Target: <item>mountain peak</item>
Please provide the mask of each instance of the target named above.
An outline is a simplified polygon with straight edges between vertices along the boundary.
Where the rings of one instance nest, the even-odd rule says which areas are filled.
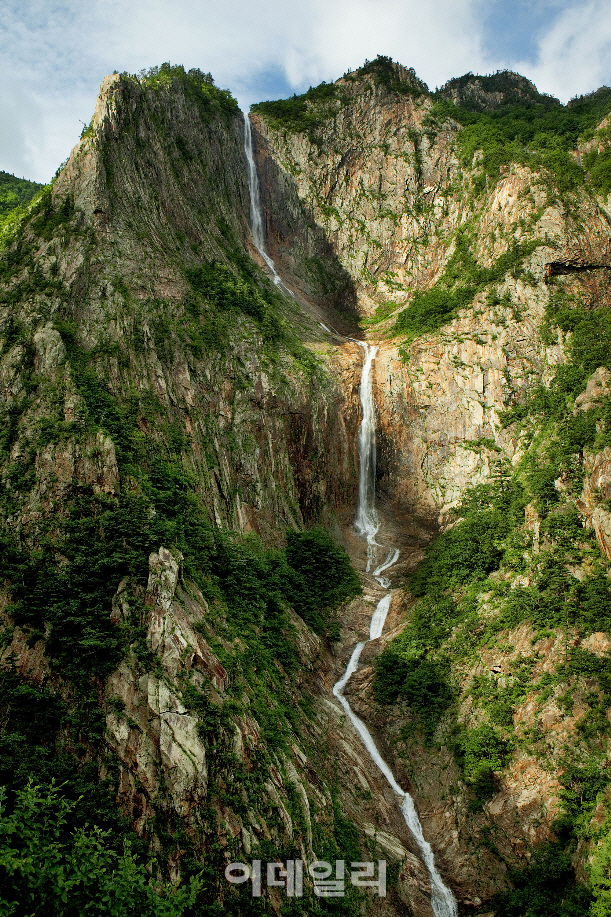
[[[492,111],[513,104],[527,105],[542,104],[547,108],[559,105],[559,101],[550,95],[539,93],[535,84],[522,75],[509,70],[504,70],[488,75],[480,75],[469,72],[460,77],[454,78],[445,83],[438,91],[441,96],[453,102],[456,106],[477,112]]]
[[[388,56],[378,55],[373,61],[366,60],[364,64],[355,71],[346,73],[343,78],[353,80],[372,75],[375,83],[385,86],[388,90],[407,95],[418,95],[429,94],[429,88],[426,83],[419,78],[413,68],[406,68]]]

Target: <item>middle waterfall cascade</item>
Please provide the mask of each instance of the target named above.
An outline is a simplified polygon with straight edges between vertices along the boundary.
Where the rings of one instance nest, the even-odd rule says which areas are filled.
[[[343,693],[347,683],[357,668],[362,651],[368,640],[356,644],[343,676],[333,685],[333,692],[359,734],[369,754],[401,801],[400,806],[406,825],[410,830],[420,850],[429,874],[431,889],[431,904],[435,917],[457,917],[457,905],[451,892],[444,884],[435,866],[433,853],[429,843],[425,840],[412,797],[399,786],[391,770],[378,751],[371,735],[363,721],[353,712]],[[358,533],[366,537],[368,549],[367,573],[375,560],[377,543],[376,536],[380,525],[375,508],[375,467],[376,463],[375,412],[372,388],[372,364],[378,349],[361,341],[357,341],[364,353],[360,392],[362,415],[358,444],[360,464],[358,501],[355,527]],[[371,619],[369,641],[381,636],[393,593],[387,592],[378,603]],[[385,562],[373,570],[373,577],[383,589],[390,589],[390,581],[382,573],[395,564],[399,556],[399,549],[391,550]]]
[[[366,537],[368,548],[367,573],[369,571],[375,555],[376,537],[379,526],[375,503],[376,454],[375,431],[375,411],[373,399],[371,375],[373,361],[378,349],[363,342],[356,341],[365,353],[361,378],[360,395],[363,415],[358,438],[359,468],[359,489],[355,527],[357,532]]]

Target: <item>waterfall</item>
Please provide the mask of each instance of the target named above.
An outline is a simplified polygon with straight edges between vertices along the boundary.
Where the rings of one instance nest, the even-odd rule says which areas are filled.
[[[358,439],[358,449],[360,466],[358,499],[355,526],[358,533],[366,538],[368,547],[368,556],[366,572],[368,573],[375,556],[376,536],[379,526],[375,505],[376,448],[375,435],[375,413],[371,377],[373,361],[378,349],[360,341],[356,341],[364,352],[364,357],[360,388],[360,397],[362,408],[362,418]]]
[[[277,272],[274,263],[265,250],[263,224],[260,201],[259,182],[253,147],[251,123],[248,113],[244,113],[244,145],[247,162],[247,171],[250,196],[250,224],[253,242],[257,250],[271,272],[274,282],[278,286],[285,286]]]
[[[356,644],[343,676],[333,685],[333,693],[358,732],[369,754],[399,798],[403,817],[419,848],[428,871],[431,885],[431,904],[435,917],[457,917],[456,903],[450,890],[445,887],[435,866],[432,849],[424,838],[421,825],[411,796],[399,786],[390,769],[379,753],[373,739],[366,726],[352,710],[343,693],[346,685],[358,666],[362,651],[367,641]],[[372,364],[378,349],[360,341],[356,341],[364,355],[360,389],[362,416],[358,439],[358,448],[360,467],[358,501],[354,529],[367,540],[367,573],[375,562],[377,546],[376,537],[380,525],[375,506],[376,448],[375,429],[375,412],[372,383]],[[248,180],[250,195],[250,221],[253,243],[272,274],[275,284],[282,287],[292,295],[277,273],[274,263],[265,250],[257,168],[254,156],[250,116],[244,114],[244,145],[248,168]],[[382,574],[399,560],[399,549],[391,549],[386,560],[371,573],[381,588],[387,591],[378,603],[371,619],[369,641],[381,637],[391,600],[390,580]]]
[[[435,866],[433,853],[429,843],[425,840],[412,797],[399,786],[388,765],[380,755],[373,739],[365,724],[352,710],[343,693],[347,683],[357,668],[362,650],[368,641],[358,643],[354,649],[345,672],[333,687],[333,692],[359,734],[369,754],[399,798],[403,817],[419,848],[428,871],[431,885],[431,904],[435,917],[457,917],[457,906],[451,891],[445,886]],[[360,464],[359,489],[355,527],[358,533],[366,537],[368,549],[367,573],[375,560],[377,543],[375,539],[380,525],[375,508],[375,469],[376,465],[375,412],[371,379],[372,363],[378,349],[358,340],[364,354],[360,391],[362,418],[358,441],[358,447]],[[392,595],[389,591],[378,603],[371,619],[369,641],[378,638],[382,634]],[[390,581],[381,574],[395,564],[399,556],[399,549],[391,550],[385,562],[373,570],[373,576],[381,587],[387,591],[390,587]]]

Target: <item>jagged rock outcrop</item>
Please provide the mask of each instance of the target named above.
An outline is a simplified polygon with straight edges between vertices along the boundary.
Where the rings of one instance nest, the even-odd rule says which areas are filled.
[[[450,80],[439,89],[439,95],[452,101],[456,106],[479,112],[489,112],[511,104],[533,105],[543,103],[547,105],[560,105],[557,99],[539,93],[536,87],[531,81],[517,73],[505,70],[484,77],[470,73]]]
[[[104,664],[89,677],[91,707],[104,714],[104,751],[65,728],[62,739],[115,784],[120,809],[179,881],[185,842],[222,872],[229,859],[259,855],[340,856],[330,841],[349,818],[357,825],[361,854],[387,858],[398,877],[387,900],[367,899],[367,914],[431,917],[429,878],[394,798],[330,694],[356,640],[365,639],[378,592],[367,579],[365,594],[342,609],[342,640],[334,645],[291,610],[279,625],[276,582],[261,609],[248,576],[283,568],[279,556],[248,554],[251,532],[277,547],[289,531],[323,520],[365,568],[364,547],[351,530],[357,478],[356,445],[361,354],[354,340],[359,315],[378,349],[373,369],[378,425],[378,482],[384,546],[392,531],[403,551],[393,575],[412,572],[432,531],[445,526],[467,488],[519,463],[528,443],[500,418],[536,380],[548,384],[567,356],[568,333],[539,334],[559,276],[569,297],[606,309],[611,231],[603,205],[591,194],[575,194],[568,203],[550,190],[550,177],[520,163],[503,166],[494,181],[483,172],[479,152],[466,164],[457,154],[458,123],[436,115],[432,96],[411,70],[387,63],[382,74],[368,66],[326,88],[300,129],[254,113],[253,122],[269,250],[295,298],[273,290],[253,263],[241,113],[205,76],[163,72],[138,79],[116,74],[104,80],[93,120],[38,210],[33,209],[4,251],[0,312],[0,392],[8,430],[1,457],[3,523],[11,535],[11,582],[0,595],[4,627],[2,669],[73,705],[75,694],[57,660],[64,582],[84,560],[72,550],[77,526],[93,517],[88,539],[112,542],[112,561],[97,564],[113,581],[109,596],[91,598],[90,630],[104,616],[104,637],[79,630],[80,652],[99,645]],[[419,736],[405,703],[384,711],[372,700],[375,658],[408,623],[414,604],[396,592],[383,638],[368,645],[346,693],[415,799],[442,873],[463,907],[477,908],[507,882],[506,866],[526,863],[534,846],[551,838],[560,803],[559,771],[544,761],[575,747],[580,725],[599,686],[594,677],[575,682],[570,712],[560,683],[544,681],[567,663],[567,646],[606,660],[608,634],[544,633],[528,623],[504,628],[471,658],[454,663],[457,728],[476,728],[482,720],[470,688],[481,678],[510,688],[527,656],[531,681],[511,715],[516,736],[545,735],[493,775],[493,794],[474,812],[462,772],[443,732],[438,747]],[[434,331],[404,339],[393,326],[399,315],[457,264],[489,278]],[[602,557],[611,560],[609,446],[584,455],[583,493],[570,504],[595,532]],[[441,95],[477,112],[516,102],[555,105],[520,76],[450,80]],[[34,576],[40,552],[52,573],[52,620],[24,614],[22,591],[12,606],[7,598],[28,551]],[[522,554],[543,564],[554,539],[532,500],[525,508]],[[600,367],[574,402],[578,419],[608,398],[609,369]],[[472,599],[483,622],[498,612],[493,587]],[[527,571],[497,582],[499,595],[531,586]],[[594,563],[590,556],[571,563],[568,573],[580,584]],[[196,549],[184,557],[174,545],[192,524]],[[248,634],[260,652],[280,650],[267,669],[248,644]],[[222,568],[237,544],[245,548],[235,569]],[[218,535],[214,573],[203,561]],[[240,633],[228,594],[251,630]],[[465,238],[472,261],[457,263]],[[222,601],[217,584],[225,573],[229,585]],[[281,894],[271,891],[270,904],[280,913]],[[229,529],[239,534],[234,544],[218,536]],[[82,607],[69,621],[82,628]]]
[[[198,731],[199,717],[184,706],[180,690],[181,676],[185,675],[200,686],[205,681],[211,683],[216,691],[223,692],[227,686],[227,673],[201,636],[193,628],[193,619],[202,618],[208,608],[201,594],[195,601],[183,593],[182,605],[175,601],[181,559],[162,546],[158,552],[151,555],[149,563],[149,578],[146,595],[147,619],[146,641],[148,649],[159,659],[159,674],[141,673],[135,657],[127,658],[105,684],[110,707],[107,717],[107,742],[122,766],[119,798],[125,811],[130,813],[137,830],[147,830],[147,823],[154,811],[152,805],[168,790],[171,803],[179,817],[188,818],[206,798],[208,786],[208,769],[205,747]],[[129,617],[130,611],[124,588],[120,585],[113,603],[114,620]],[[189,618],[185,613],[185,603],[192,614]]]
[[[356,80],[345,78],[336,83],[338,100],[318,126],[316,135],[284,129],[259,114],[253,115],[269,226],[269,246],[282,269],[307,283],[308,241],[293,217],[301,209],[301,228],[313,221],[323,227],[337,257],[352,278],[360,311],[373,316],[382,340],[375,366],[379,421],[381,488],[391,496],[399,511],[434,517],[455,503],[468,484],[486,479],[498,448],[511,460],[517,447],[499,430],[499,416],[511,396],[523,389],[532,377],[547,378],[562,358],[561,346],[541,347],[538,330],[550,292],[545,280],[552,274],[583,270],[594,295],[606,302],[608,284],[589,275],[607,264],[611,235],[607,218],[593,199],[583,196],[571,212],[550,198],[543,178],[522,165],[512,165],[479,196],[472,193],[472,174],[461,169],[453,147],[458,125],[449,120],[439,124],[430,121],[431,99],[426,95],[397,95],[368,75]],[[533,251],[521,264],[522,277],[507,274],[497,285],[494,301],[485,293],[434,337],[422,337],[410,346],[407,365],[396,344],[384,341],[384,333],[416,289],[431,287],[454,253],[454,232],[468,226],[477,257],[488,268],[515,243],[533,242]]]
[[[585,463],[586,474],[583,491],[576,505],[585,518],[587,525],[595,530],[600,548],[607,559],[611,560],[611,513],[608,508],[608,502],[611,497],[611,448],[607,447],[601,452],[586,456]]]

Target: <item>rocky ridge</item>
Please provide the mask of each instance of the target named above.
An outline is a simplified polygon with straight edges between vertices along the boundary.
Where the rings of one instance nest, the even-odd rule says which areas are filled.
[[[405,531],[407,519],[446,525],[466,489],[497,474],[502,460],[517,468],[529,447],[514,425],[505,426],[502,413],[536,383],[550,384],[565,361],[568,338],[541,333],[555,296],[589,303],[591,308],[609,308],[608,261],[610,234],[605,196],[577,192],[565,197],[551,192],[549,176],[518,163],[502,166],[497,181],[487,179],[483,192],[475,192],[479,166],[477,152],[469,169],[460,162],[456,151],[457,123],[437,121],[430,95],[390,92],[383,82],[366,73],[358,81],[348,76],[337,82],[337,97],[309,131],[274,119],[271,108],[256,107],[254,119],[269,217],[270,243],[281,269],[307,280],[308,244],[285,215],[303,209],[302,226],[310,219],[325,227],[335,253],[353,279],[359,311],[370,317],[368,339],[379,347],[373,373],[378,413],[379,489],[390,518]],[[444,870],[463,904],[478,907],[501,885],[506,866],[529,862],[534,847],[554,838],[553,825],[562,808],[562,771],[552,761],[583,754],[579,739],[592,712],[587,698],[601,686],[597,678],[569,680],[575,693],[572,711],[558,703],[568,682],[558,684],[547,703],[535,687],[566,666],[566,641],[590,654],[607,637],[579,629],[539,638],[537,628],[524,624],[501,631],[477,663],[456,661],[460,723],[476,729],[486,716],[472,698],[473,685],[492,676],[501,692],[516,682],[514,672],[534,657],[522,702],[513,708],[512,727],[525,741],[495,782],[495,793],[481,815],[471,813],[460,787],[461,774],[441,735],[441,751],[433,753],[421,739],[409,738],[414,716],[405,705],[389,716],[373,700],[375,649],[350,684],[350,702],[362,718],[381,729],[393,752],[396,774],[402,766]],[[452,261],[458,232],[465,232],[479,263],[489,268],[513,247],[533,243],[520,265],[482,292],[434,335],[423,335],[405,345],[391,325],[417,289],[431,289]],[[609,526],[605,501],[607,447],[601,452],[583,450],[584,489],[570,497],[562,478],[555,487],[579,511],[583,526],[594,531],[598,549],[570,569],[581,582],[608,553]],[[575,403],[574,413],[607,403],[607,369],[595,371]],[[540,517],[527,505],[524,528],[534,532],[533,554],[554,549],[555,539],[539,539]],[[409,620],[414,608],[408,601],[397,614],[381,645],[389,645]],[[484,616],[496,614],[486,594],[477,597]],[[513,587],[530,587],[531,578],[507,574]],[[420,548],[406,537],[406,553],[417,560]],[[544,746],[529,746],[526,736],[546,735]],[[575,867],[583,878],[588,872],[577,856]],[[477,103],[501,106],[502,97]],[[552,284],[560,277],[562,295]]]
[[[431,914],[425,871],[390,793],[329,695],[354,642],[366,632],[376,592],[365,576],[365,595],[342,608],[342,640],[330,643],[288,609],[298,668],[277,660],[267,672],[248,658],[248,639],[258,640],[263,624],[243,635],[228,625],[226,608],[176,546],[171,504],[187,492],[219,530],[234,530],[239,547],[255,532],[269,545],[282,545],[285,531],[325,520],[363,570],[363,547],[350,530],[355,494],[359,348],[317,323],[354,335],[359,314],[379,348],[374,367],[378,425],[380,503],[385,535],[403,551],[395,576],[411,574],[432,531],[456,521],[450,514],[469,487],[496,475],[500,458],[516,468],[529,447],[523,430],[501,424],[501,415],[539,379],[548,386],[569,352],[570,334],[541,334],[557,282],[567,296],[608,307],[607,272],[611,239],[605,201],[586,193],[565,197],[551,190],[549,176],[515,162],[483,183],[479,155],[466,167],[457,153],[458,123],[435,120],[432,99],[412,72],[396,66],[389,85],[370,72],[345,76],[326,97],[323,115],[305,130],[285,129],[259,112],[252,117],[270,251],[296,298],[279,297],[252,263],[241,114],[202,74],[106,78],[92,122],[47,196],[5,246],[0,327],[3,345],[0,375],[9,434],[2,454],[3,520],[24,551],[51,545],[55,566],[74,563],[63,528],[77,512],[142,500],[138,528],[155,536],[140,553],[138,572],[117,576],[102,612],[113,634],[125,634],[122,657],[91,682],[105,723],[103,748],[64,728],[57,747],[81,753],[110,784],[123,813],[178,882],[193,848],[216,873],[215,897],[239,909],[220,881],[227,858],[339,855],[358,835],[361,854],[387,857],[397,876],[387,900],[367,899],[367,914]],[[527,863],[536,845],[552,838],[562,775],[549,761],[569,749],[580,751],[579,729],[600,683],[578,676],[571,710],[566,708],[567,681],[542,694],[537,685],[567,662],[567,644],[604,659],[608,635],[551,632],[523,623],[501,631],[470,660],[453,659],[458,725],[476,730],[484,716],[472,689],[484,679],[501,689],[513,685],[525,657],[532,657],[529,681],[511,715],[522,744],[494,776],[494,794],[475,812],[444,721],[433,745],[419,733],[408,703],[383,708],[374,698],[375,661],[414,616],[414,602],[397,590],[384,637],[363,654],[363,665],[349,685],[350,703],[369,722],[400,780],[415,798],[440,868],[464,909],[478,909],[506,882],[507,867]],[[523,252],[436,332],[403,342],[392,326],[416,292],[435,287],[458,252],[461,232],[479,266],[492,271],[519,244]],[[58,666],[54,626],[10,604],[10,576],[2,603],[4,670],[73,704],[72,684]],[[584,453],[583,488],[570,499],[609,560],[608,447]],[[575,417],[605,405],[609,372],[603,365],[574,402]],[[555,546],[534,503],[523,512],[533,559]],[[571,568],[580,583],[597,561],[591,548]],[[476,598],[483,619],[497,613],[496,596],[484,592]],[[584,841],[573,859],[582,879],[591,847]],[[528,571],[505,582],[511,590],[530,583]],[[268,905],[279,914],[282,898],[271,892]]]
[[[520,392],[531,378],[549,379],[562,355],[561,345],[542,347],[537,333],[550,292],[546,283],[551,263],[560,274],[568,274],[579,256],[585,268],[582,280],[598,298],[608,296],[605,278],[599,278],[596,268],[607,263],[610,241],[608,218],[595,199],[581,196],[569,208],[549,192],[545,177],[517,164],[508,168],[479,196],[473,193],[474,170],[462,170],[454,148],[458,124],[431,121],[431,98],[397,96],[368,76],[358,82],[337,81],[346,97],[313,139],[307,134],[279,129],[255,114],[271,251],[288,276],[304,276],[309,262],[307,243],[287,220],[287,214],[302,209],[301,227],[313,220],[325,229],[334,251],[352,279],[360,312],[375,318],[370,333],[374,339],[382,333],[382,350],[376,364],[380,414],[381,487],[391,493],[399,511],[433,516],[456,501],[469,483],[487,478],[490,453],[485,447],[470,448],[469,444],[491,439],[512,459],[517,445],[504,441],[497,418],[512,393]],[[475,298],[474,306],[446,325],[442,334],[415,341],[409,350],[409,365],[400,360],[397,343],[384,343],[384,332],[415,290],[432,286],[455,251],[455,233],[460,229],[468,233],[478,261],[487,268],[516,244],[532,242],[537,246],[523,261],[521,277],[506,274],[495,288],[494,298],[482,293]]]

